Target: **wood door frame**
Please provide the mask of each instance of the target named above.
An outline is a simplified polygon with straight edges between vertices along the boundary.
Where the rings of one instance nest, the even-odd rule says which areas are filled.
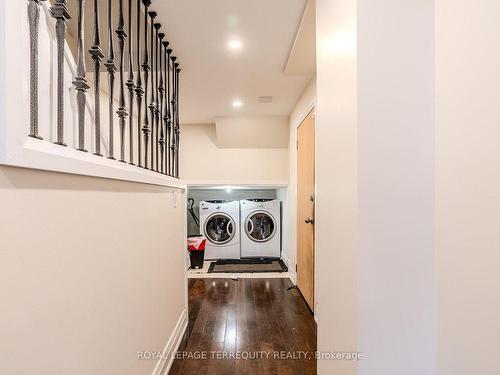
[[[315,115],[317,104],[315,96],[314,98],[305,108],[297,120],[293,127],[295,130],[295,144],[298,140],[298,129],[303,122],[311,112],[314,112],[314,140],[315,144],[314,151],[315,162],[314,169],[314,181],[315,211],[316,213],[317,193],[317,170],[316,166],[317,156],[317,146],[316,117]],[[317,241],[316,224],[314,227],[314,272],[313,279],[314,287],[313,285],[314,295],[314,308],[312,311],[317,324],[317,316],[316,316],[318,301],[316,298],[317,274],[316,270],[317,258]],[[294,220],[297,221],[298,211],[297,213],[298,199],[298,176],[296,172],[294,184],[295,184],[294,200],[296,212]],[[296,240],[295,243],[295,271],[297,267],[298,245]],[[298,162],[298,158],[297,149],[295,148],[294,160],[295,170],[297,170]],[[295,278],[293,281],[296,286],[297,283],[297,274],[295,273]],[[293,147],[297,147],[294,144]]]

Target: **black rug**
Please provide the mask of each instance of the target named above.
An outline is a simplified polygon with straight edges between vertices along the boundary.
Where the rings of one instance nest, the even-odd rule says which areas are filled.
[[[208,273],[247,273],[270,272],[286,272],[288,271],[287,267],[281,259],[243,259],[239,260],[219,260],[211,263]]]

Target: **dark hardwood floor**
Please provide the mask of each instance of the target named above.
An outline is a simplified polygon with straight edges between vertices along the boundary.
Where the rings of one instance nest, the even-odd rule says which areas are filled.
[[[218,374],[260,374],[316,374],[316,361],[313,354],[316,349],[316,324],[311,313],[299,292],[295,288],[287,290],[292,285],[289,279],[189,279],[189,325],[169,374]],[[203,357],[196,360],[193,356]],[[180,359],[181,355],[188,358]]]

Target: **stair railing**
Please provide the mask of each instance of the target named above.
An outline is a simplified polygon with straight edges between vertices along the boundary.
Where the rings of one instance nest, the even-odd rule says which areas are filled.
[[[179,97],[180,69],[177,57],[172,56],[172,50],[160,23],[154,21],[159,15],[151,9],[151,0],[92,0],[90,5],[84,0],[75,0],[77,30],[76,39],[76,71],[72,81],[76,98],[77,150],[84,152],[91,146],[91,157],[99,158],[103,156],[101,140],[107,141],[107,158],[114,160],[115,140],[114,117],[118,117],[119,137],[119,161],[137,168],[145,168],[157,173],[179,178],[180,131],[179,108]],[[62,147],[67,147],[66,134],[65,111],[71,107],[65,105],[65,92],[69,89],[64,78],[66,73],[64,62],[68,22],[71,18],[67,0],[55,0],[50,8],[50,14],[55,25],[56,65],[55,134],[51,142]],[[39,134],[39,42],[40,10],[42,0],[27,0],[27,14],[29,22],[30,50],[30,119],[28,136],[41,142],[47,142],[52,137]],[[101,79],[102,66],[107,77],[108,115],[108,134],[103,136],[101,109]],[[103,51],[101,40],[101,25],[100,4],[107,1],[106,28],[108,39],[107,51]],[[93,103],[93,119],[94,131],[93,144],[85,136],[89,122],[86,118],[86,110],[89,103]],[[85,50],[84,36],[86,27],[92,27],[93,35],[90,48]],[[94,79],[92,84],[87,80],[86,56],[92,60]],[[86,9],[88,5],[92,6],[92,20],[85,20]],[[112,14],[118,6],[118,15],[116,24]],[[118,105],[115,112],[115,92],[118,92]],[[93,99],[87,97],[93,83]],[[118,71],[118,81],[115,75]]]

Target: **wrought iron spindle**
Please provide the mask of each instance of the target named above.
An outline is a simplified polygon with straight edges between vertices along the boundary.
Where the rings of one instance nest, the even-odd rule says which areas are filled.
[[[169,107],[167,80],[168,82],[168,63],[167,50],[169,45],[169,41],[162,41],[163,49],[163,55],[164,61],[163,68],[164,84],[163,82],[164,88],[163,113],[162,121],[163,125],[164,132],[163,149],[163,155],[162,162],[164,167],[163,172],[164,174],[168,174],[168,149],[166,145],[168,138],[168,105]]]
[[[108,105],[109,127],[109,136],[108,143],[109,141],[108,158],[111,159],[115,159],[114,156],[114,86],[116,66],[114,61],[115,57],[113,39],[113,19],[112,15],[113,11],[113,7],[112,0],[108,0],[108,50],[107,59],[104,65],[106,66],[108,74],[108,80],[109,100]]]
[[[95,109],[94,107],[95,117],[95,150],[94,154],[98,156],[102,156],[101,152],[100,131],[100,121],[101,117],[100,112],[100,69],[101,61],[104,56],[100,47],[101,42],[100,37],[99,7],[99,0],[94,0],[94,19],[93,40],[93,44],[90,49],[89,52],[94,62],[94,78],[95,82],[94,93]]]
[[[126,143],[125,138],[126,117],[129,116],[128,124],[129,164],[135,165],[135,157],[134,142],[137,141],[137,166],[179,178],[180,131],[179,108],[179,78],[181,69],[165,38],[165,34],[160,32],[161,24],[154,22],[158,13],[149,10],[152,0],[128,0],[128,31],[133,32],[133,11],[136,4],[136,41],[127,33],[124,10],[124,0],[118,0],[119,21],[117,25],[113,25],[113,0],[107,0],[108,42],[107,57],[103,64],[104,55],[101,47],[100,20],[100,0],[93,0],[93,31],[92,44],[88,51],[93,61],[95,80],[94,104],[95,112],[95,155],[101,156],[101,109],[100,105],[101,63],[107,68],[109,95],[108,109],[109,113],[109,147],[108,158],[114,159],[114,116],[118,115],[120,135],[120,161],[125,162]],[[39,87],[38,63],[40,8],[40,3],[47,0],[26,0],[28,7],[30,42],[30,136],[41,139],[38,133]],[[84,49],[85,25],[84,21],[86,0],[76,0],[78,16],[77,45],[77,66],[73,84],[76,91],[78,120],[78,150],[85,152],[85,127],[86,93],[90,87],[87,82]],[[57,56],[57,139],[55,143],[64,145],[64,68],[65,38],[67,23],[70,17],[67,7],[67,0],[53,0],[54,4],[50,9],[52,15],[56,20]],[[115,75],[119,69],[119,98],[118,109],[114,112],[114,97]],[[137,140],[134,133],[134,95],[137,102]],[[118,38],[119,54],[118,62],[115,58],[114,39],[115,32]],[[144,36],[141,35],[141,4],[144,4]],[[125,96],[125,85],[128,89],[128,103]],[[128,78],[123,77],[128,66]],[[134,47],[138,56],[134,60]],[[144,47],[140,46],[143,37]],[[137,72],[133,71],[137,63]]]
[[[86,77],[86,71],[84,53],[84,24],[85,4],[85,0],[78,0],[78,20],[77,43],[77,54],[78,58],[77,67],[77,73],[73,84],[77,92],[78,129],[78,151],[88,152],[85,148],[85,118],[86,96],[86,92],[91,87],[87,84]]]
[[[158,34],[160,41],[159,47],[160,51],[160,67],[159,71],[160,77],[158,90],[159,92],[159,124],[160,134],[159,139],[160,155],[159,159],[160,161],[160,165],[159,172],[164,174],[164,147],[165,143],[164,124],[163,120],[164,108],[164,77],[163,79],[164,72],[163,55],[164,57],[163,48],[163,40],[165,36],[164,32]]]
[[[57,54],[57,124],[56,139],[55,143],[59,145],[66,146],[64,142],[64,60],[65,38],[67,22],[71,17],[66,5],[66,0],[57,0],[50,10],[52,15],[56,20],[56,32]]]
[[[127,116],[127,112],[125,106],[125,97],[124,88],[125,84],[124,79],[124,57],[125,39],[127,38],[127,34],[125,29],[125,25],[123,11],[123,0],[119,0],[119,19],[118,26],[116,30],[116,34],[118,35],[119,43],[119,75],[120,79],[119,100],[119,106],[117,112],[116,112],[119,118],[120,140],[120,161],[125,163],[125,117]]]
[[[39,47],[40,2],[45,0],[28,0],[28,14],[30,38],[30,129],[29,136],[38,139],[43,139],[38,133],[38,117],[39,113],[38,110],[39,106],[38,93],[38,85],[39,69],[38,65]]]
[[[175,177],[175,124],[176,102],[176,91],[175,76],[176,78],[175,69],[175,62],[177,58],[176,56],[171,56],[172,66],[172,85],[171,108],[171,152],[171,175]]]
[[[171,175],[171,99],[172,95],[171,80],[171,74],[170,65],[172,49],[167,49],[167,57],[166,61],[167,73],[167,85],[166,108],[166,135],[167,141],[166,150],[165,155],[166,153],[166,171],[167,175]]]
[[[155,87],[154,76],[156,68],[154,64],[155,61],[154,56],[154,20],[158,14],[155,12],[149,12],[150,17],[151,19],[150,23],[151,33],[150,43],[151,49],[150,53],[151,69],[151,75],[150,79],[151,89],[151,101],[149,105],[151,116],[151,170],[154,170],[154,161],[155,141],[154,143],[155,135],[155,114],[156,110],[155,93]]]
[[[154,71],[155,83],[155,137],[155,171],[159,171],[159,131],[160,125],[159,121],[160,117],[159,94],[159,65],[158,61],[159,43],[159,31],[161,24],[155,22],[154,27],[156,31],[155,44],[155,50],[154,54],[155,62],[155,73]]]
[[[181,136],[180,108],[180,96],[179,85],[181,70],[179,67],[176,71],[177,75],[176,82],[177,86],[176,93],[177,99],[176,104],[177,102],[176,109],[177,111],[176,116],[177,128],[176,126],[175,134],[177,138],[175,144],[176,149],[175,156],[176,163],[175,172],[176,172],[175,177],[179,178],[179,168]]]
[[[175,117],[176,115],[175,122],[176,122],[175,131],[175,177],[179,179],[179,162],[180,140],[180,130],[179,107],[179,77],[181,69],[177,67],[180,65],[176,63],[176,80],[175,78],[176,84],[176,112]]]
[[[135,89],[137,105],[138,112],[137,117],[137,155],[138,153],[137,162],[138,167],[142,167],[142,163],[141,159],[142,153],[142,139],[141,135],[142,107],[142,97],[145,91],[142,89],[141,70],[141,40],[140,42],[141,34],[141,0],[137,0],[137,33],[136,37],[137,69],[137,73],[135,85]]]
[[[134,98],[134,92],[135,88],[134,79],[133,67],[132,50],[132,5],[133,0],[128,0],[128,21],[129,29],[128,52],[128,64],[129,72],[128,79],[126,85],[129,91],[129,164],[134,165],[133,136],[133,120]]]
[[[144,93],[145,102],[144,119],[144,124],[142,128],[143,133],[144,137],[144,158],[145,162],[144,167],[148,170],[148,148],[150,129],[149,125],[148,110],[148,95],[149,73],[150,69],[148,47],[148,9],[151,3],[151,0],[142,0],[145,7],[144,38],[144,58],[142,67],[144,72],[144,86],[145,84]]]

